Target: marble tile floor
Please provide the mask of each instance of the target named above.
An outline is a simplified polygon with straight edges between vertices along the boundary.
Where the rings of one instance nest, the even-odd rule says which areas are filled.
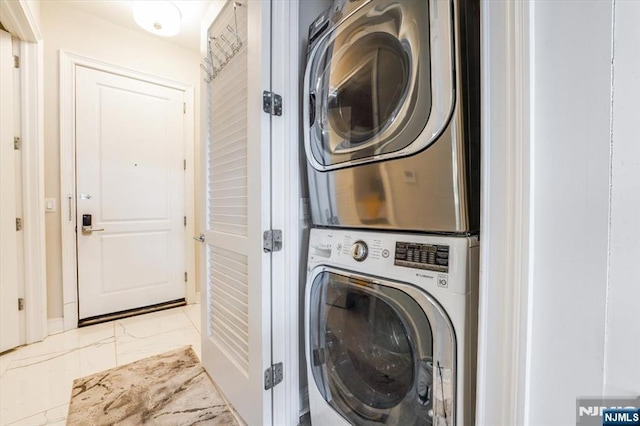
[[[46,425],[65,425],[73,380],[187,345],[191,345],[197,356],[201,357],[200,326],[200,304],[185,306],[72,330],[49,336],[42,342],[21,347],[0,356],[0,426],[11,425],[35,426]]]

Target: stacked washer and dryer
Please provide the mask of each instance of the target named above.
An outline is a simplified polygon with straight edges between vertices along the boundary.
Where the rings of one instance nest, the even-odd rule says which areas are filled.
[[[313,228],[310,233],[305,298],[305,342],[312,425],[474,425],[475,402],[478,291],[479,171],[479,1],[462,0],[338,0],[310,26],[307,64],[304,77],[304,137]]]

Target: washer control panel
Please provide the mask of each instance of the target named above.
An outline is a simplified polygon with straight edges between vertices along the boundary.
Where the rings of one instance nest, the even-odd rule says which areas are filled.
[[[362,240],[358,240],[352,245],[351,250],[351,254],[354,260],[359,261],[359,262],[363,261],[367,258],[368,254],[368,247],[366,243]]]
[[[397,241],[395,245],[395,253],[394,264],[398,266],[403,266],[412,268],[429,270],[447,273],[449,268],[449,245],[422,244],[418,243],[404,242]]]

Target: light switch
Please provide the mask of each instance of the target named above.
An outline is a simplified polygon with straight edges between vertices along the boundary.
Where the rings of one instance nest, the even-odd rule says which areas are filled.
[[[55,212],[56,210],[56,199],[54,198],[45,198],[45,211],[48,212]]]

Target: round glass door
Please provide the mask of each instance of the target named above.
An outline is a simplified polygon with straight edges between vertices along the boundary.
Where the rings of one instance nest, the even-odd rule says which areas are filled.
[[[436,305],[426,308],[401,289],[373,283],[361,277],[349,276],[331,272],[322,272],[314,280],[311,288],[309,351],[314,380],[325,400],[351,424],[365,424],[425,425],[434,424],[434,416],[453,418],[450,411],[446,417],[444,411],[453,410],[453,332],[450,328],[434,331],[432,323],[441,327],[449,321]],[[425,296],[423,302],[429,303],[429,298]],[[434,316],[434,321],[430,321],[428,316]]]
[[[328,77],[331,87],[327,97],[321,99],[328,104],[323,106],[327,112],[327,130],[333,130],[342,140],[342,148],[355,147],[370,140],[388,126],[395,117],[408,89],[410,66],[409,56],[398,39],[385,33],[373,33],[360,38],[350,45],[333,69]]]
[[[403,150],[416,141],[426,127],[431,116],[433,93],[447,100],[435,102],[436,110],[445,105],[447,115],[450,107],[447,103],[453,92],[448,78],[437,82],[437,91],[432,88],[432,77],[439,78],[442,66],[432,67],[431,60],[438,60],[451,68],[449,52],[440,57],[450,48],[448,36],[434,38],[440,44],[432,53],[430,1],[415,1],[405,2],[374,0],[368,2],[341,22],[323,39],[318,42],[308,64],[305,77],[305,94],[308,98],[308,120],[305,124],[305,145],[313,166],[329,167]],[[437,10],[442,16],[435,22],[446,21],[447,14],[442,10]],[[435,115],[440,119],[442,113]]]

